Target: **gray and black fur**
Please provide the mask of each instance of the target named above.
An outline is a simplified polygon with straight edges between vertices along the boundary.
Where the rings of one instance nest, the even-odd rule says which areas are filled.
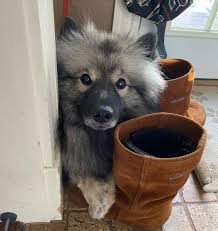
[[[58,73],[59,93],[59,110],[60,114],[59,125],[59,133],[62,155],[63,166],[64,170],[68,175],[71,181],[76,182],[81,178],[93,177],[100,180],[105,179],[111,174],[112,165],[113,139],[114,127],[122,121],[145,114],[158,111],[158,99],[160,92],[165,88],[165,82],[161,76],[156,61],[156,38],[154,34],[146,34],[137,39],[133,39],[128,36],[123,36],[115,35],[99,31],[90,23],[83,27],[76,25],[70,18],[66,18],[60,35],[57,44]]]

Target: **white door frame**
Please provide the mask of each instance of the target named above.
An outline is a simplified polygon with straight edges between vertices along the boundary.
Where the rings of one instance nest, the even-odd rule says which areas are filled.
[[[115,0],[113,24],[112,31],[114,33],[122,34],[126,34],[130,33],[131,35],[136,37],[142,34],[144,34],[150,32],[155,32],[156,34],[156,27],[152,21],[146,19],[134,14],[130,13],[127,8],[123,0]]]
[[[42,53],[44,73],[44,77],[42,82],[40,83],[44,85],[44,88],[39,87],[44,90],[45,96],[47,100],[46,104],[42,97],[40,104],[45,112],[46,116],[42,122],[40,127],[42,128],[41,138],[44,148],[44,172],[47,195],[49,205],[52,216],[51,219],[61,219],[62,214],[62,210],[61,169],[61,164],[60,151],[57,145],[57,135],[58,105],[57,68],[55,32],[54,13],[53,0],[38,0],[38,12],[40,28],[40,32],[42,49]],[[46,123],[47,125],[46,129],[43,128]]]
[[[139,32],[138,31],[140,26],[141,18],[138,16],[133,14],[128,11],[126,6],[123,0],[115,0],[114,11],[113,23],[112,30],[113,33],[123,34],[132,33],[134,34]]]

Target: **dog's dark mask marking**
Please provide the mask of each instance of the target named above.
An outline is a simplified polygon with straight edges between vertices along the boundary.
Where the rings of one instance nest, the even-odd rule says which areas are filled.
[[[111,171],[113,147],[113,129],[119,122],[148,113],[158,110],[158,96],[165,86],[165,82],[161,75],[155,60],[156,56],[156,37],[152,34],[147,34],[142,36],[138,39],[133,39],[128,36],[121,36],[100,32],[90,23],[83,27],[78,26],[72,19],[66,18],[57,42],[58,75],[59,95],[59,110],[60,114],[59,123],[59,135],[63,157],[63,164],[65,169],[69,175],[71,180],[79,177],[92,176],[105,178]]]
[[[117,92],[114,88],[112,84],[106,81],[99,80],[88,90],[83,94],[81,96],[80,112],[85,124],[90,127],[97,130],[105,130],[109,128],[113,128],[118,122],[120,117],[121,103],[120,97]]]

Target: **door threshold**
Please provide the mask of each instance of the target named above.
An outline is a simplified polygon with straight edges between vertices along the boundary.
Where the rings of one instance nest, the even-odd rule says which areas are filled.
[[[21,222],[17,222],[13,224],[10,225],[9,228],[10,231],[64,231],[65,229],[65,223],[62,221],[53,221],[49,222],[45,222],[29,223],[25,224]],[[0,224],[0,231],[2,231],[4,230],[4,226],[1,222]]]

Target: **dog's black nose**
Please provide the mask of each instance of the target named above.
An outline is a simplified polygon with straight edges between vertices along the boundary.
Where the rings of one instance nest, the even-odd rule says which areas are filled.
[[[94,112],[94,120],[99,123],[104,123],[108,122],[112,119],[113,115],[113,109],[111,107],[105,106],[101,106],[96,112],[95,114]]]

